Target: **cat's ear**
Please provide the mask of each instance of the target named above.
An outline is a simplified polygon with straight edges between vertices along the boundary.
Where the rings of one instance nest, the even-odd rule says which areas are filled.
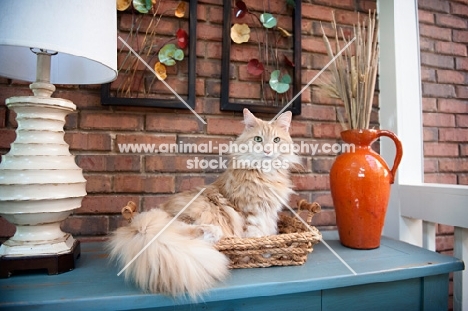
[[[275,122],[277,126],[278,126],[286,132],[289,132],[289,128],[291,123],[292,117],[292,113],[289,111],[282,113],[276,120]]]
[[[258,125],[259,123],[257,118],[246,108],[244,108],[243,113],[244,119],[243,123],[244,122],[246,129],[249,129],[254,127]]]

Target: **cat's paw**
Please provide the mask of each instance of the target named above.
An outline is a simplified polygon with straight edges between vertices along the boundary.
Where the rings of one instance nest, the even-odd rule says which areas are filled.
[[[249,238],[253,238],[265,236],[264,232],[257,227],[255,226],[248,226],[246,231],[244,233],[245,237]]]
[[[213,244],[218,242],[223,236],[223,234],[222,230],[219,226],[213,225],[201,225],[197,226],[202,230],[203,234],[203,240],[213,243]]]

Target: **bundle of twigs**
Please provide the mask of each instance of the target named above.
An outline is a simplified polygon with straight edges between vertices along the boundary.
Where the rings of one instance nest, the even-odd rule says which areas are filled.
[[[369,12],[369,16],[367,23],[358,21],[358,25],[353,27],[355,38],[351,45],[341,56],[336,58],[335,62],[330,66],[332,74],[331,80],[320,85],[330,97],[341,99],[344,103],[346,119],[339,115],[340,122],[344,129],[365,129],[369,128],[370,119],[378,66],[378,61],[379,47],[377,42],[378,24],[376,17],[376,13]],[[329,41],[322,28],[323,39],[325,43],[328,55],[331,59],[336,56]],[[339,34],[334,15],[332,25],[335,31],[336,51],[341,50]],[[340,29],[341,37],[344,47],[350,40],[345,37],[342,29]]]

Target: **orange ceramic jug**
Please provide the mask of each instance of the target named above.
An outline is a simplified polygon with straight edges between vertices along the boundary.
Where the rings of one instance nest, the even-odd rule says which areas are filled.
[[[395,174],[402,157],[402,144],[394,133],[384,130],[363,129],[361,130],[348,130],[341,133],[342,140],[350,145],[351,150],[338,156],[332,166],[330,173],[330,187],[336,214],[336,219],[340,241],[345,246],[358,249],[371,249],[379,247],[390,193],[390,187],[394,180]],[[396,154],[392,170],[387,164],[380,155],[371,149],[372,143],[382,136],[390,137],[394,142],[396,147]]]

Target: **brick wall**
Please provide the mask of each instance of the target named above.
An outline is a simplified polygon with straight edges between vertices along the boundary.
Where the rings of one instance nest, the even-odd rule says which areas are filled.
[[[220,94],[222,19],[222,0],[199,0],[197,9],[198,29],[197,48],[196,111],[206,120],[207,125],[202,124],[188,110],[130,107],[102,106],[100,100],[100,86],[58,86],[53,96],[71,100],[77,105],[78,113],[70,115],[67,119],[65,139],[69,144],[79,166],[83,168],[84,175],[87,180],[87,195],[79,209],[63,223],[63,229],[78,237],[90,239],[99,239],[122,224],[120,209],[130,200],[134,200],[142,211],[153,207],[174,193],[212,182],[220,172],[216,170],[190,170],[186,168],[186,160],[197,155],[177,154],[121,154],[117,147],[117,143],[149,143],[204,142],[211,140],[215,143],[228,142],[242,131],[241,113],[221,112],[219,108]],[[346,27],[357,21],[357,11],[365,12],[375,8],[375,1],[332,0],[303,1],[302,8],[302,58],[303,86],[320,70],[327,60],[321,38],[320,23],[329,28],[332,10],[336,11],[337,21]],[[302,97],[302,115],[294,117],[291,130],[294,140],[320,144],[336,142],[339,136],[340,128],[337,122],[337,102],[313,90],[307,90]],[[308,200],[315,200],[322,204],[324,211],[315,218],[315,224],[321,228],[335,227],[335,220],[329,188],[328,172],[336,154],[312,156],[303,153],[304,169],[293,175],[294,184],[299,196]],[[0,153],[6,153],[15,137],[15,115],[4,106],[5,98],[16,95],[29,95],[28,84],[3,78],[0,81]],[[14,227],[0,218],[0,237],[8,237],[14,233]],[[202,154],[197,156],[209,158],[218,156]],[[259,115],[270,119],[273,115]],[[293,197],[291,204],[295,204],[297,197]],[[378,122],[375,114],[374,122]]]
[[[468,1],[462,0],[441,1],[437,0],[418,0],[419,12],[423,111],[425,171],[424,182],[468,185],[468,56],[467,52],[468,34]],[[436,250],[442,253],[453,254],[453,227],[439,224],[437,229]]]

